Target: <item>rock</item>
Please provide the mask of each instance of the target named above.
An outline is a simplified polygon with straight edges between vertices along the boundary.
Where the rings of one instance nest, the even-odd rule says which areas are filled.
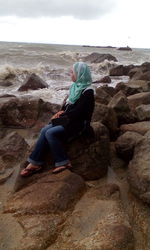
[[[45,249],[56,240],[62,228],[64,221],[63,215],[56,215],[50,214],[52,215],[32,215],[20,216],[18,219],[19,224],[21,225],[24,230],[24,234],[17,250],[21,250],[34,249],[38,250]]]
[[[136,121],[135,120],[134,114],[131,113],[130,110],[128,103],[127,97],[124,95],[122,91],[119,91],[116,95],[115,94],[109,103],[108,102],[108,107],[113,108],[116,113],[118,120],[118,124],[122,124],[132,122]]]
[[[116,93],[120,91],[120,90],[127,96],[133,95],[139,93],[143,92],[143,91],[142,87],[131,85],[130,85],[127,83],[121,82],[117,84],[115,88]]]
[[[139,81],[140,80],[150,81],[150,71],[144,73],[139,77]]]
[[[138,88],[136,87],[142,88],[143,92],[146,92],[150,91],[150,83],[146,81],[142,80],[135,80],[133,79],[131,80],[127,83],[125,84],[127,85],[134,88]]]
[[[109,74],[111,76],[119,76],[128,75],[129,71],[134,68],[134,65],[130,65],[126,66],[122,65],[117,65],[119,66],[116,66],[110,69]]]
[[[102,86],[101,89],[102,89],[108,94],[112,97],[116,94],[115,89],[112,87],[108,86],[104,85],[106,86]]]
[[[126,96],[121,92],[123,91],[119,91],[112,99],[109,103],[108,106],[112,108],[117,112],[121,112],[125,111],[128,112],[129,110],[128,102]]]
[[[132,160],[129,165],[128,176],[129,181],[131,189],[132,192],[142,200],[145,202],[150,203],[150,170],[149,166],[150,160],[150,136],[148,137],[146,136],[136,145],[133,159]]]
[[[65,147],[69,158],[73,167],[71,171],[79,175],[86,180],[93,180],[98,179],[104,176],[107,172],[108,167],[109,163],[109,134],[107,129],[104,125],[99,122],[93,122],[92,125],[94,130],[95,136],[92,135],[90,138],[85,135],[79,136],[78,138],[74,139],[66,144]],[[37,173],[37,174],[30,176],[27,178],[22,178],[19,173],[14,186],[14,192],[19,190],[26,185],[30,183],[34,183],[35,181],[39,179],[42,173]],[[50,152],[45,160],[45,164],[43,168],[43,175],[52,168],[54,163]],[[28,163],[27,160],[29,153],[28,151],[27,153],[23,160],[24,160],[20,167],[21,169],[27,166]]]
[[[116,49],[118,50],[128,51],[132,51],[132,50],[129,46],[125,47],[120,47]]]
[[[144,104],[139,106],[135,109],[137,116],[137,117],[139,121],[150,120],[150,104],[146,105],[145,106]]]
[[[150,71],[150,62],[146,62],[142,64],[141,67],[143,72],[145,72]]]
[[[58,213],[67,210],[69,206],[71,206],[81,194],[84,190],[85,186],[83,179],[79,176],[67,170],[58,175],[54,175],[49,172],[42,177],[37,180],[36,182],[29,185],[16,193],[10,198],[5,207],[5,212],[10,213],[14,213],[20,215],[24,215],[26,214],[31,215],[31,214],[35,215],[39,214]]]
[[[142,122],[137,122],[133,124],[124,124],[120,126],[120,130],[123,132],[130,131],[136,132],[142,135],[143,135],[150,130],[150,121],[144,121]]]
[[[7,169],[4,173],[0,173],[0,184],[4,183],[13,173],[15,171],[12,169]]]
[[[92,118],[92,121],[97,121],[102,122],[109,130],[111,138],[112,137],[114,137],[117,131],[118,123],[117,117],[115,112],[112,108],[108,107],[105,105],[98,103],[96,103],[94,111]]]
[[[93,83],[111,83],[111,78],[108,76],[106,76],[104,77],[99,80],[94,81]]]
[[[118,155],[116,151],[115,144],[115,142],[111,142],[110,145],[110,165],[111,167],[109,168],[108,173],[109,173],[109,172],[110,170],[110,177],[111,175],[112,177],[112,172],[115,172],[116,175],[116,171],[120,171],[120,169],[124,171],[125,169],[126,171],[127,166],[127,162],[122,159],[123,158],[118,157]],[[108,175],[107,176],[109,178],[108,176],[109,176],[109,174]]]
[[[128,132],[126,132],[122,135],[119,137],[118,138],[116,142],[115,141],[115,145],[116,151],[120,158],[121,158],[127,162],[129,162],[132,158],[134,153],[134,149],[135,147],[138,143],[143,137],[143,136],[138,133],[134,132],[126,131]]]
[[[84,62],[85,61],[88,61],[92,63],[100,63],[104,61],[105,60],[113,61],[117,61],[117,59],[113,56],[110,54],[102,54],[94,52],[94,53],[91,54],[85,57],[83,57]]]
[[[107,129],[104,125],[99,122],[94,122],[93,121],[92,126],[94,130],[95,138],[92,137],[90,140],[84,136],[80,138],[78,138],[67,145],[68,153],[68,155],[72,163],[73,167],[72,171],[77,174],[81,176],[86,180],[95,180],[100,178],[104,176],[107,172],[108,167],[110,158],[109,157],[109,134]]]
[[[30,89],[35,90],[43,88],[48,88],[48,84],[40,78],[40,77],[33,73],[34,74],[32,74],[27,78],[23,84],[18,90],[19,91],[26,91]]]
[[[1,158],[5,165],[5,168],[12,168],[17,161],[21,159],[27,150],[28,149],[28,145],[24,139],[17,133],[16,132],[12,132],[7,135],[2,139],[1,138],[0,149],[0,154]]]
[[[146,93],[147,92],[143,92],[141,93],[137,93],[139,94],[132,95],[128,97],[128,101],[129,105],[132,110],[133,110],[137,109],[135,108],[143,104],[150,104],[150,92]]]
[[[29,96],[23,96],[19,98],[8,98],[10,99],[5,98],[1,99],[0,108],[0,122],[2,126],[9,127],[24,128],[28,128],[33,126],[37,123],[41,123],[42,122],[43,124],[49,122],[50,118],[60,107],[59,105],[53,104],[46,102],[45,102],[41,99],[37,98],[33,98]]]
[[[95,100],[100,103],[105,104],[107,105],[110,101],[112,98],[107,92],[100,87],[96,89],[96,93]]]
[[[141,72],[140,66],[137,66],[133,67],[133,68],[129,70],[128,75],[130,78],[133,78],[135,74],[139,71]]]
[[[120,203],[119,196],[118,198],[119,191],[119,187],[114,184],[108,184],[95,189],[93,188],[88,191],[80,200],[76,206],[72,214],[68,219],[65,225],[56,242],[47,249],[50,250],[56,250],[60,249],[64,250],[77,249],[83,250],[88,249],[95,249],[116,250],[121,249],[132,250],[134,245],[133,233],[131,227]]]
[[[15,95],[7,94],[3,94],[5,95],[0,95],[0,98],[6,98],[13,97],[17,97]]]
[[[8,81],[2,81],[4,82],[0,82],[0,86],[4,87],[8,87],[13,85],[14,84]]]

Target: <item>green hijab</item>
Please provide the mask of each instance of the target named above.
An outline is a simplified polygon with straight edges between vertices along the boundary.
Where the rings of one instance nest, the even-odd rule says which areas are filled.
[[[69,98],[69,103],[73,104],[79,99],[81,95],[83,90],[90,86],[92,83],[91,73],[89,67],[83,62],[78,62],[73,65],[73,71],[75,75],[76,79],[76,81],[71,84],[69,91],[69,95],[68,100]]]

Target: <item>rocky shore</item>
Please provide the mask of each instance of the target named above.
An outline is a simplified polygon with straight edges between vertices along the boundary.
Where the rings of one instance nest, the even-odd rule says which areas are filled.
[[[1,186],[0,220],[1,224],[0,235],[0,249],[4,250],[69,250],[73,249],[78,250],[150,250],[150,212],[149,208],[150,200],[150,62],[138,66],[131,65],[127,66],[120,65],[110,69],[109,76],[117,76],[128,75],[130,79],[127,83],[121,82],[114,88],[105,85],[96,89],[96,105],[92,120],[94,135],[88,136],[84,134],[65,145],[73,166],[72,172],[67,170],[57,175],[52,174],[53,163],[50,155],[47,156],[45,166],[41,172],[27,178],[19,177],[19,171],[27,164],[26,159],[34,144],[40,129],[43,125],[49,122],[51,116],[60,109],[60,105],[54,104],[32,96],[26,95],[20,97],[12,96],[1,96],[0,101],[0,182]],[[42,88],[47,88],[47,84],[35,75],[31,75],[20,87],[22,91],[29,89]],[[7,85],[8,79],[0,84]]]

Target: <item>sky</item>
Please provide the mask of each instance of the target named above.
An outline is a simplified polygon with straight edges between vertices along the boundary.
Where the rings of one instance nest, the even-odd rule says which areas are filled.
[[[107,46],[128,46],[136,48],[150,48],[150,35],[149,30],[150,18],[149,14],[150,10],[150,0],[71,0],[0,0],[0,41],[2,41],[44,43],[84,45]]]

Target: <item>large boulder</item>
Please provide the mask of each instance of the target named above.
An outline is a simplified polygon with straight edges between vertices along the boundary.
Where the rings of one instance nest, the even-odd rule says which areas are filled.
[[[139,93],[143,92],[143,88],[139,86],[130,85],[129,83],[120,82],[116,85],[115,89],[116,93],[120,91],[121,91],[127,96],[133,95]]]
[[[150,92],[141,92],[143,93],[139,93],[134,95],[128,96],[128,101],[129,105],[132,110],[133,110],[137,109],[135,108],[143,104],[150,104]]]
[[[85,187],[85,183],[81,177],[67,170],[63,172],[58,175],[54,175],[49,172],[42,176],[41,174],[40,178],[33,183],[25,187],[21,190],[14,194],[10,199],[5,207],[5,212],[13,213],[17,213],[21,215],[28,214],[40,214],[57,213],[61,211],[66,211],[73,201],[75,201],[79,197],[79,193],[82,193]]]
[[[150,104],[146,105],[145,106],[144,104],[139,106],[135,109],[137,116],[137,117],[139,121],[150,120]]]
[[[132,124],[124,124],[120,126],[120,131],[124,133],[125,132],[129,131],[136,132],[142,135],[143,135],[150,130],[150,121],[144,121],[140,122],[136,122]]]
[[[109,74],[111,76],[119,76],[128,75],[129,71],[134,68],[134,65],[130,65],[126,66],[122,65],[118,65],[110,69]]]
[[[102,54],[94,52],[94,53],[91,54],[83,58],[84,61],[87,61],[91,63],[100,63],[107,59],[107,60],[112,61],[117,61],[117,59],[113,56],[110,54]]]
[[[135,80],[133,79],[131,80],[127,83],[125,84],[131,87],[136,88],[138,87],[142,89],[144,93],[145,92],[146,92],[150,91],[150,82],[143,80]]]
[[[93,82],[94,83],[111,83],[111,78],[109,76],[105,76],[100,79]]]
[[[48,88],[48,84],[40,78],[40,77],[33,73],[32,75],[31,73],[30,77],[29,75],[23,84],[18,90],[19,91],[26,91],[30,89],[35,90],[43,88]]]
[[[96,93],[95,100],[100,103],[105,104],[107,105],[110,101],[112,98],[110,95],[111,94],[109,94],[101,87],[100,87],[96,89]]]
[[[115,135],[117,131],[118,123],[116,112],[111,108],[105,105],[98,103],[96,103],[94,111],[92,118],[92,121],[99,121],[103,123],[108,129],[110,133],[110,135],[111,137]]]
[[[116,95],[114,95],[110,102],[109,101],[108,107],[113,108],[116,113],[118,120],[119,125],[122,124],[132,122],[136,121],[135,120],[134,114],[131,113],[130,110],[128,103],[127,97],[126,97],[122,91],[118,91]]]
[[[150,133],[148,132],[144,137],[143,139],[139,141],[135,148],[134,156],[132,160],[129,165],[128,176],[129,181],[131,189],[132,192],[141,199],[145,202],[150,203],[150,166],[149,168],[150,160]]]
[[[3,138],[1,139],[0,146],[0,156],[4,163],[5,167],[6,168],[10,168],[14,166],[14,162],[15,163],[23,157],[28,148],[28,145],[22,136],[21,136],[16,132],[12,132],[8,134]]]
[[[9,81],[0,81],[0,86],[5,87],[9,87],[13,85],[14,84]]]
[[[127,162],[129,162],[132,158],[134,153],[134,149],[137,144],[143,137],[143,136],[138,133],[129,131],[128,131],[123,134],[124,135],[119,136],[115,143],[115,145],[116,151],[120,158],[121,158]]]
[[[15,164],[23,158],[25,154],[28,149],[28,145],[24,139],[16,132],[12,132],[8,134],[3,136],[1,139],[0,146],[0,184],[4,182],[13,174],[14,170],[13,167],[14,169]]]
[[[47,249],[52,250],[62,249],[65,250],[76,249],[85,250],[89,249],[98,250],[118,250],[123,248],[125,250],[134,250],[134,239],[132,230],[127,218],[124,212],[123,208],[120,203],[119,195],[120,191],[118,186],[115,184],[107,184],[109,185],[104,185],[97,188],[91,188],[80,200],[77,204],[71,216],[67,220],[63,229],[59,235],[56,242]]]
[[[108,130],[104,125],[99,122],[93,122],[92,125],[94,132],[94,137],[88,139],[87,137],[82,136],[76,140],[71,142],[72,143],[67,144],[67,148],[68,154],[72,163],[73,167],[72,171],[77,174],[81,176],[86,180],[93,180],[98,179],[104,176],[107,172],[108,166],[110,162],[109,151],[110,151],[109,144],[109,134]]]
[[[39,120],[45,123],[49,121],[51,116],[59,110],[60,106],[55,104],[52,104],[48,102],[44,102],[42,99],[38,98],[34,98],[30,96],[22,96],[24,97],[14,98],[3,98],[1,99],[0,108],[0,122],[1,126],[6,127],[26,128],[34,126]]]
[[[98,179],[104,176],[107,172],[108,166],[110,162],[109,153],[110,149],[109,144],[109,133],[107,129],[104,125],[99,122],[93,122],[92,125],[94,132],[91,136],[83,135],[73,139],[65,145],[64,145],[67,152],[68,156],[71,161],[73,167],[71,171],[83,177],[86,180],[93,180]],[[42,173],[38,173],[34,175],[27,178],[22,178],[19,173],[14,186],[14,191],[18,191],[27,184],[32,183],[39,179]],[[53,166],[53,160],[50,151],[45,160],[45,164],[42,170],[44,173],[50,170]],[[32,146],[31,149],[28,151],[21,164],[20,167],[22,169],[28,165],[27,159],[29,154],[32,150]]]
[[[141,80],[150,81],[150,71],[148,71],[144,73],[141,71],[142,72],[138,72],[134,74],[133,78],[137,80]]]

